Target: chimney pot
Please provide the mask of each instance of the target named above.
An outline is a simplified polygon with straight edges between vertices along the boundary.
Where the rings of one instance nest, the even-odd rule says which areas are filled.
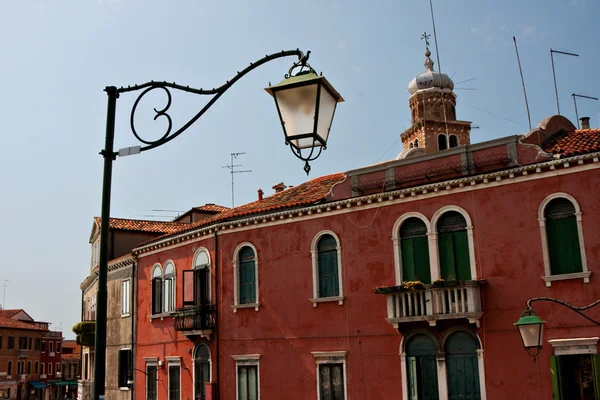
[[[271,188],[275,190],[275,193],[277,193],[281,192],[287,188],[287,187],[282,181]]]
[[[263,193],[262,189],[259,188],[258,191],[258,198],[259,202],[261,200],[263,200],[263,196],[264,192]]]
[[[590,117],[582,117],[580,118],[581,124],[581,129],[590,129]]]

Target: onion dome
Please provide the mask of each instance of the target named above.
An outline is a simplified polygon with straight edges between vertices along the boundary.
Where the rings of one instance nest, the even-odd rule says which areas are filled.
[[[430,57],[431,53],[427,47],[425,53],[426,58],[424,64],[426,71],[418,75],[409,83],[408,90],[411,95],[420,90],[436,89],[452,91],[454,87],[453,81],[444,73],[434,71],[433,68],[434,63]]]

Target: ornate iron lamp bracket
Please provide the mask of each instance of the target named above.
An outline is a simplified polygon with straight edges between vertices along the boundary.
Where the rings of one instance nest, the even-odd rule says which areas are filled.
[[[546,297],[535,297],[537,298],[532,298],[528,300],[526,304],[527,308],[524,312],[534,309],[530,306],[533,302],[542,301],[547,301],[559,304],[568,308],[577,313],[596,325],[600,325],[600,322],[595,320],[581,312],[589,309],[594,307],[600,304],[600,299],[586,306],[578,307],[573,306],[567,303],[557,299]]]

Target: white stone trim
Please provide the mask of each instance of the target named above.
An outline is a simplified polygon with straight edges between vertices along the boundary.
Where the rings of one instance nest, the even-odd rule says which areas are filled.
[[[579,205],[576,199],[567,193],[563,192],[558,192],[550,195],[545,198],[540,205],[538,212],[538,220],[540,229],[544,268],[544,275],[542,278],[545,282],[547,287],[550,287],[552,281],[572,279],[583,278],[584,283],[589,283],[590,271],[588,271],[582,224],[582,213]],[[563,198],[568,200],[574,205],[576,219],[579,243],[582,267],[582,272],[576,273],[557,275],[552,275],[551,270],[546,228],[545,209],[549,202],[557,198]]]
[[[239,399],[239,377],[238,368],[246,366],[256,366],[257,372],[257,389],[258,395],[257,399],[260,400],[261,396],[260,395],[260,362],[261,354],[249,354],[247,355],[232,355],[232,357],[236,362],[236,399]]]
[[[313,286],[313,297],[309,299],[315,308],[319,302],[336,301],[341,305],[343,304],[344,294],[343,288],[342,267],[341,246],[341,242],[338,236],[332,230],[322,230],[315,235],[311,243],[312,278]],[[339,292],[338,296],[323,298],[319,297],[318,265],[318,242],[323,235],[330,235],[335,239],[337,244],[336,248],[337,252],[338,274],[338,278]]]
[[[597,347],[600,337],[592,337],[590,338],[580,338],[558,339],[549,340],[548,343],[552,345],[555,355],[563,355],[586,354],[598,354],[598,349]]]
[[[319,366],[323,364],[337,364],[341,363],[343,366],[343,374],[344,394],[344,398],[348,399],[347,365],[346,360],[347,355],[347,351],[316,351],[310,353],[315,357],[316,371],[316,384],[317,400],[321,400],[320,391],[320,379]]]
[[[477,351],[478,364],[479,370],[479,374],[480,390],[481,400],[486,400],[487,398],[485,378],[484,361],[484,350],[480,347]],[[480,340],[479,339],[478,335],[476,335],[478,340]]]
[[[477,280],[478,278],[475,255],[474,237],[472,221],[467,211],[460,207],[455,205],[447,205],[436,211],[431,220],[431,224],[432,232],[436,234],[429,238],[434,242],[430,248],[435,246],[435,262],[430,258],[432,269],[432,280],[437,279],[441,276],[441,273],[439,259],[438,241],[437,232],[437,224],[440,217],[445,213],[449,211],[454,211],[460,213],[465,219],[468,242],[470,263],[471,280]],[[435,272],[436,278],[434,278],[434,270]]]
[[[233,263],[234,283],[234,303],[232,306],[233,311],[237,313],[237,309],[242,308],[250,308],[254,307],[257,312],[259,309],[260,304],[259,297],[259,281],[258,272],[259,262],[258,253],[256,247],[252,243],[248,242],[243,242],[236,247],[234,251]],[[242,248],[247,246],[249,247],[254,251],[255,259],[255,273],[256,295],[255,303],[249,304],[239,304],[239,253]]]
[[[420,213],[416,212],[407,212],[397,219],[393,227],[392,236],[394,251],[394,259],[395,271],[396,285],[402,285],[403,281],[402,270],[402,258],[400,242],[401,239],[400,234],[400,229],[403,222],[410,218],[417,218],[423,221],[427,230],[428,241],[430,244],[431,238],[431,224],[427,217]],[[431,269],[431,243],[429,247],[430,259],[430,271]],[[434,280],[433,275],[433,271],[431,271],[432,281]],[[439,279],[438,275],[435,279]]]

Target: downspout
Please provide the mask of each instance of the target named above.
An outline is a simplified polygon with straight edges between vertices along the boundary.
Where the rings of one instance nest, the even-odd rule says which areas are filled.
[[[219,314],[219,283],[218,274],[220,273],[219,262],[220,257],[218,243],[218,235],[216,227],[215,230],[214,236],[215,242],[215,255],[214,259],[215,273],[215,326],[214,330],[215,346],[216,372],[216,399],[219,400],[220,398],[220,393],[219,389],[220,385],[219,374],[219,369],[220,365],[219,358],[219,342],[218,338]]]

